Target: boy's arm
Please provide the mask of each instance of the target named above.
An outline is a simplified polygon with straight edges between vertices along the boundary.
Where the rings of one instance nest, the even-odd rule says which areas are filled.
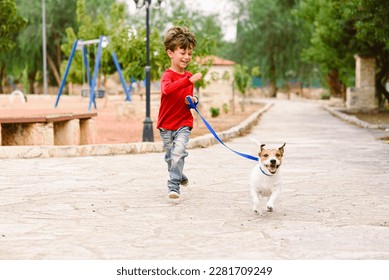
[[[176,81],[172,82],[170,78],[171,77],[163,77],[163,79],[161,81],[161,89],[162,93],[167,95],[172,94],[181,89],[190,85],[192,85],[192,82],[188,79],[191,78],[186,76]]]
[[[169,75],[165,75],[162,77],[161,84],[161,90],[163,94],[167,94],[168,95],[175,92],[180,89],[189,85],[191,85],[198,81],[202,79],[202,75],[201,73],[197,73],[195,74],[189,77],[189,75],[182,78],[176,81],[172,82]]]

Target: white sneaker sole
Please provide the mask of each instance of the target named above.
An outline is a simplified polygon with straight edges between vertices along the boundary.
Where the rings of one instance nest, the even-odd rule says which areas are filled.
[[[172,199],[178,199],[179,198],[179,194],[176,192],[173,191],[169,192],[169,193],[168,197]]]

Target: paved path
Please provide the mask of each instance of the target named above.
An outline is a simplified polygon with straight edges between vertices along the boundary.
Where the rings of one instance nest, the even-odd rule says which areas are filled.
[[[190,186],[182,190],[182,196],[179,202],[170,201],[166,196],[167,171],[161,153],[97,157],[65,158],[9,159],[0,161],[0,259],[384,259],[389,260],[389,147],[375,137],[370,130],[356,127],[335,117],[315,103],[286,101],[276,101],[274,106],[263,116],[250,135],[232,140],[227,144],[240,151],[255,154],[256,147],[248,137],[253,137],[264,143],[279,145],[286,141],[284,165],[284,189],[276,203],[275,212],[259,216],[252,213],[248,182],[248,177],[254,162],[241,158],[219,145],[203,149],[190,150],[186,165],[186,174],[191,180]]]

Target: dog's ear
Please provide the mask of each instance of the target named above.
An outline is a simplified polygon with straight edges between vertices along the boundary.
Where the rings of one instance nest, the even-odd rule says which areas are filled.
[[[260,146],[260,150],[258,154],[259,157],[261,157],[261,154],[264,149],[265,144],[261,144]]]
[[[285,142],[279,149],[279,150],[283,156],[284,150],[284,148],[286,144]]]

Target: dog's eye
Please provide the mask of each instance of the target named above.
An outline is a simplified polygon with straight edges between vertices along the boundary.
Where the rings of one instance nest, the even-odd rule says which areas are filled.
[[[277,158],[281,157],[281,154],[277,153],[276,156]]]
[[[268,156],[268,154],[264,154],[263,157],[267,158]]]

